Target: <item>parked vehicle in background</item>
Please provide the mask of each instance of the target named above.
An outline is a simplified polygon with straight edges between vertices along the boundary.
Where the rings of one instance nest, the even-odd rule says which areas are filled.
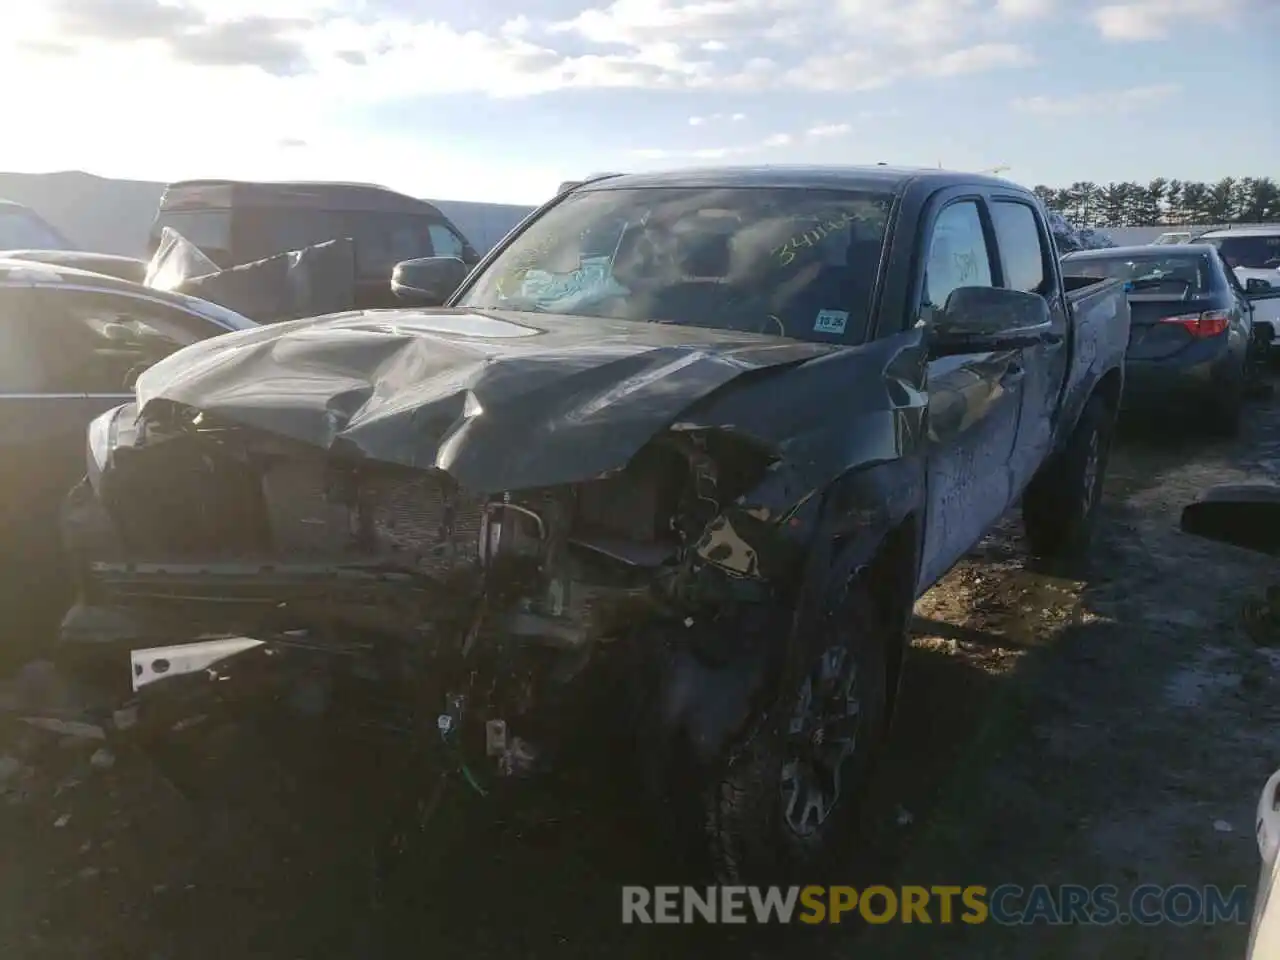
[[[473,784],[544,768],[563,741],[616,720],[606,757],[637,762],[678,823],[688,822],[722,877],[796,881],[844,875],[856,850],[858,809],[895,703],[912,606],[1019,499],[1032,549],[1046,556],[1077,556],[1089,543],[1122,386],[1129,309],[1120,282],[1063,277],[1044,208],[1030,191],[991,177],[878,167],[717,169],[614,177],[574,187],[551,202],[483,260],[443,308],[354,313],[262,328],[184,350],[141,375],[135,401],[96,420],[89,462],[89,479],[68,498],[64,530],[83,570],[82,602],[64,622],[63,643],[115,650],[123,669],[128,649],[229,634],[266,643],[220,662],[218,696],[228,703],[240,668],[293,669],[281,643],[383,686],[366,704],[386,703],[403,677],[412,700],[395,725]],[[149,695],[192,690],[195,676],[147,684]],[[447,289],[423,260],[414,290]],[[439,258],[440,277],[454,278],[463,263]]]
[[[1205,232],[1196,241],[1214,246],[1225,261],[1234,269],[1269,271],[1280,277],[1280,224],[1245,226]]]
[[[147,261],[125,256],[69,250],[27,249],[0,250],[0,260],[18,260],[43,263],[54,266],[72,268],[113,277],[135,283],[144,283],[148,265]]]
[[[1207,232],[1197,241],[1213,245],[1224,259],[1233,269],[1236,276],[1249,293],[1254,305],[1254,322],[1269,325],[1273,331],[1273,353],[1280,349],[1280,225],[1256,225]]]
[[[498,243],[527,216],[535,210],[537,206],[526,204],[504,204],[485,202],[432,199],[427,201],[435,205],[467,240],[481,256],[486,253]]]
[[[0,199],[0,249],[15,248],[24,248],[58,250],[72,250],[75,246],[68,238],[28,207],[12,201]]]
[[[456,257],[472,264],[480,258],[462,232],[433,204],[374,185],[318,182],[251,182],[220,180],[202,180],[170,183],[161,199],[151,233],[149,253],[157,251],[164,226],[170,227],[224,269],[342,238],[353,239],[356,259],[356,306],[375,307],[393,304],[388,281],[397,262],[431,256]]]
[[[1191,244],[1160,246],[1147,245],[1070,253],[1063,258],[1063,268],[1073,274],[1123,280],[1127,285],[1132,322],[1126,362],[1125,408],[1165,413],[1190,412],[1216,432],[1230,435],[1238,428],[1253,346],[1252,309],[1248,294],[1211,245]]]
[[[1152,245],[1173,245],[1186,244],[1192,242],[1193,236],[1190,232],[1184,231],[1178,232],[1167,232],[1163,233],[1152,242]]]
[[[176,349],[219,334],[255,326],[250,320],[214,305],[156,291],[99,274],[29,262],[0,260],[0,462],[4,463],[0,518],[0,600],[8,626],[0,654],[20,642],[32,642],[36,632],[23,632],[31,624],[51,631],[68,600],[69,582],[60,575],[56,516],[67,491],[84,475],[85,429],[96,416],[130,398],[138,372]]]

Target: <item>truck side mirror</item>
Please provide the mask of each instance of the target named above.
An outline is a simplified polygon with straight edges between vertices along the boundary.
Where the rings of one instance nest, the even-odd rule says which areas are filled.
[[[933,357],[1016,349],[1050,341],[1055,338],[1047,299],[1039,295],[1001,288],[985,287],[961,287],[952,291],[943,307],[935,312],[929,333],[930,352]]]
[[[470,267],[461,259],[452,257],[428,257],[396,263],[391,276],[391,290],[398,301],[411,306],[440,306],[448,299],[468,275]]]

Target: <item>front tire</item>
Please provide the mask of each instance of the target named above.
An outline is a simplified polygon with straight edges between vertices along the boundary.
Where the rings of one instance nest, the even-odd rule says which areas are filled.
[[[735,749],[703,795],[705,831],[713,870],[721,882],[812,883],[847,875],[860,841],[859,818],[861,804],[885,730],[887,702],[887,619],[864,583],[854,581],[828,615],[810,629],[811,636],[794,638],[775,701],[758,726]]]
[[[1044,558],[1079,559],[1091,545],[1095,518],[1102,491],[1116,415],[1103,398],[1094,396],[1087,404],[1063,453],[1042,466],[1023,497],[1023,519],[1028,542],[1033,555]]]

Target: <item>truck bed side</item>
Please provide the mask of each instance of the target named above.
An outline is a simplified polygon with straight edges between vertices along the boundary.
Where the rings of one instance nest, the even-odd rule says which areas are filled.
[[[1071,313],[1071,358],[1054,448],[1060,448],[1071,434],[1085,404],[1098,388],[1118,402],[1123,385],[1123,363],[1129,337],[1130,312],[1124,284],[1118,280],[1064,275],[1063,284],[1067,308]]]

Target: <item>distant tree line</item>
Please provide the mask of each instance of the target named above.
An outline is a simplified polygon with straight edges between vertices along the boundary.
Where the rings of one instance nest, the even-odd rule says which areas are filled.
[[[1040,185],[1033,189],[1047,205],[1074,223],[1105,227],[1199,224],[1255,223],[1280,221],[1280,185],[1271,177],[1226,177],[1215,183],[1208,183],[1157,178],[1144,185],[1136,182],[1114,182],[1100,185],[1092,182],[1077,182],[1061,189]]]

